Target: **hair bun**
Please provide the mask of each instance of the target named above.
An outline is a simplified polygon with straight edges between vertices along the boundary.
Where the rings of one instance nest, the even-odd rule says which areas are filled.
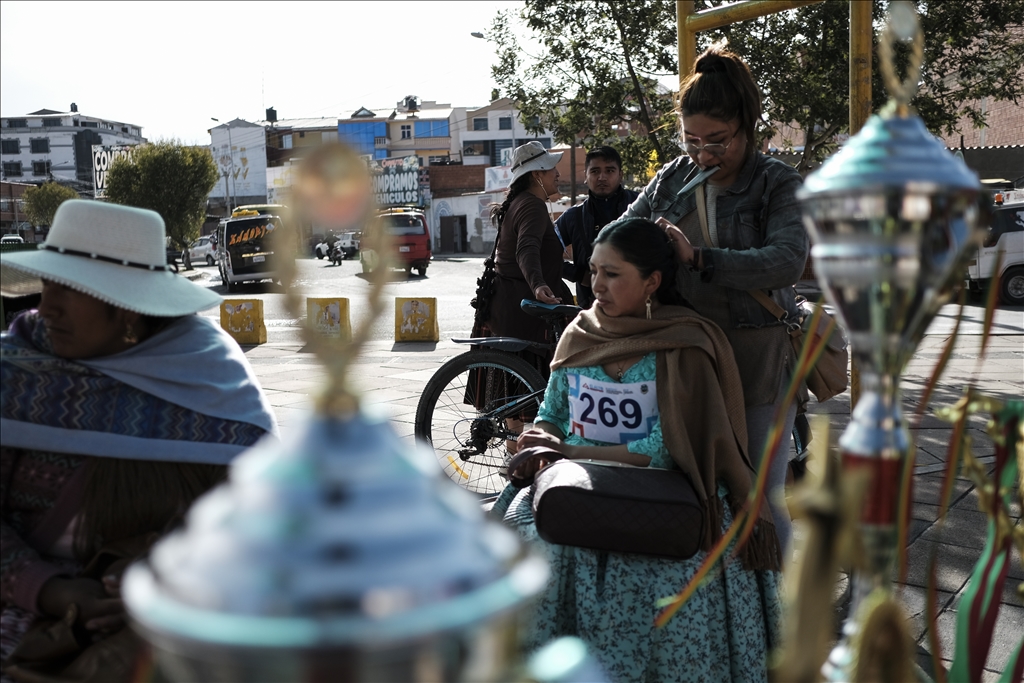
[[[727,59],[721,55],[713,53],[705,53],[695,64],[694,68],[696,73],[723,73],[727,71]]]

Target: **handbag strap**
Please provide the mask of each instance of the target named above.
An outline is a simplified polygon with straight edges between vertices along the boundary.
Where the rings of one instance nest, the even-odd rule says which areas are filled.
[[[802,335],[802,329],[799,323],[789,321],[787,312],[760,289],[752,289],[746,291],[778,320],[786,324],[789,328],[789,334],[794,337]],[[704,187],[702,183],[696,189],[697,207],[703,238],[707,246],[712,246],[707,217],[707,211]]]

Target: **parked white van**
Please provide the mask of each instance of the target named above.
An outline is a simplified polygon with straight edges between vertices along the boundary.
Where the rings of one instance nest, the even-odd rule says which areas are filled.
[[[1000,298],[1004,304],[1017,306],[1024,305],[1024,191],[1013,191],[996,195],[996,204],[992,209],[993,217],[987,233],[975,259],[968,263],[968,285],[971,291],[983,291],[996,273],[996,267],[1002,251],[1002,259],[1000,267]]]

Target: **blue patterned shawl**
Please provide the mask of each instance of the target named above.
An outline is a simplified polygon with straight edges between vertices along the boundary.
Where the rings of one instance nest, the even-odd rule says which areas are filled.
[[[124,352],[107,357],[76,362],[54,357],[41,319],[34,310],[15,319],[9,332],[0,336],[0,445],[34,450],[145,460],[225,464],[268,432],[277,435],[276,424],[268,402],[240,347],[211,321],[198,315],[185,316],[154,336]]]

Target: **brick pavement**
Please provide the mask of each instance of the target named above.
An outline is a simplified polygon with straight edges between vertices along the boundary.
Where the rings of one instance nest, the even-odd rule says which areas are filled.
[[[933,548],[938,548],[939,630],[945,667],[951,654],[956,610],[985,536],[985,516],[979,512],[974,484],[960,477],[957,482],[944,529],[936,523],[938,495],[952,426],[929,413],[916,425],[912,418],[927,379],[950,334],[953,319],[948,315],[937,318],[903,375],[904,407],[918,450],[914,487],[914,505],[909,540],[910,569],[906,584],[899,593],[911,622],[911,632],[921,650],[928,650],[923,602],[928,558]],[[465,350],[447,339],[465,332],[442,331],[442,342],[435,344],[371,342],[352,369],[352,385],[361,392],[365,408],[389,415],[399,436],[412,440],[415,410],[420,391],[433,372],[445,361]],[[1000,309],[986,362],[978,364],[981,317],[975,308],[973,317],[963,321],[956,349],[929,407],[954,404],[971,378],[988,394],[1005,399],[1024,395],[1024,311]],[[274,343],[273,334],[270,343],[245,350],[269,396],[283,430],[294,429],[308,412],[315,390],[323,383],[323,373],[312,354],[304,353],[300,344]],[[1011,568],[986,669],[986,680],[995,680],[1024,631],[1024,600],[1014,591],[1024,578],[1019,556]],[[849,392],[823,404],[812,403],[808,412],[829,414],[831,429],[838,434],[849,421]],[[975,454],[990,462],[995,449],[984,431],[984,418],[975,416],[968,426]],[[844,609],[846,579],[841,577],[837,588],[839,612]],[[1014,522],[1019,525],[1021,510],[1014,509]]]

